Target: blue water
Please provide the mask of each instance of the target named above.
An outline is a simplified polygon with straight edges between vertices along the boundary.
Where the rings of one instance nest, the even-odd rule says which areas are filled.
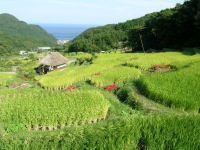
[[[94,25],[79,25],[75,24],[77,25],[61,24],[38,24],[42,27],[49,33],[53,35],[55,35],[53,36],[60,40],[71,40],[73,39],[80,34],[89,28],[94,27],[96,26]]]

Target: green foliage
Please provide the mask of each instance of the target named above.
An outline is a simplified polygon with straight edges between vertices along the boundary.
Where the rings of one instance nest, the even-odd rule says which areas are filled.
[[[26,129],[24,125],[25,124],[10,124],[6,126],[5,129],[7,133],[14,133],[22,131],[25,131]]]
[[[200,130],[199,123],[200,125],[200,120],[199,116],[145,116],[147,117],[133,115],[135,116],[123,117],[101,122],[102,123],[93,124],[77,127],[72,127],[61,130],[41,133],[37,132],[33,132],[15,136],[5,136],[0,139],[0,149],[65,149],[75,149],[79,150],[88,149],[125,149],[129,150],[136,149],[150,149],[152,150],[159,149],[163,150],[168,149],[200,149],[200,136],[199,134]]]
[[[185,51],[184,53],[176,52],[164,52],[160,53],[148,53],[144,54],[140,53],[136,53],[132,59],[126,62],[126,65],[130,67],[134,67],[143,70],[149,70],[152,66],[161,64],[162,65],[166,65],[175,66],[180,65],[186,63],[190,63],[194,61],[198,61],[199,57],[200,59],[199,55],[195,55],[189,56],[191,55],[185,55]]]
[[[121,116],[126,116],[128,115],[138,113],[135,111],[129,106],[120,102],[118,98],[110,92],[104,92],[106,91],[102,89],[98,89],[98,91],[100,91],[103,96],[109,101],[110,105],[107,115],[107,119],[113,118]],[[97,88],[87,83],[89,82],[82,81],[84,82],[80,82],[76,85],[78,86],[80,90],[97,90]]]
[[[0,88],[1,86],[5,87],[9,86],[11,83],[16,82],[14,83],[18,82],[22,82],[22,80],[18,78],[16,74],[1,73],[0,74]]]
[[[39,65],[34,62],[36,61],[31,62],[33,61],[30,62],[26,64],[26,62],[24,62],[25,64],[19,68],[17,72],[20,77],[24,77],[30,79],[34,79],[36,75],[35,67],[36,69]]]
[[[166,73],[156,73],[149,75],[144,76],[139,80],[138,84],[140,91],[141,91],[146,95],[152,99],[156,101],[166,105],[170,107],[174,107],[179,108],[185,110],[191,110],[197,112],[199,112],[200,108],[200,103],[199,99],[200,95],[199,91],[200,87],[198,83],[199,83],[200,71],[199,73],[200,67],[199,68],[200,65],[199,60],[198,62],[188,63],[182,64],[182,66],[179,66],[177,71],[170,72]]]
[[[188,47],[200,47],[199,33],[200,35],[200,4],[199,0],[190,0],[181,5],[181,4],[177,5],[175,8],[163,10],[159,12],[148,14],[143,17],[125,22],[124,23],[114,24],[88,29],[84,32],[66,45],[66,51],[73,52],[83,51],[84,52],[94,52],[107,51],[111,49],[119,49],[127,47],[131,47],[135,51],[143,51],[142,44],[143,43],[145,50],[152,49],[160,50],[165,48],[169,48],[178,49]]]
[[[199,22],[200,6],[199,8],[200,2],[197,0],[189,0],[191,1],[187,1],[182,5],[177,5],[175,8],[163,10],[157,13],[154,13],[145,23],[142,27],[138,28],[134,28],[129,31],[128,38],[129,44],[132,48],[134,50],[141,51],[142,49],[141,41],[139,35],[141,35],[144,46],[146,50],[153,48],[154,49],[160,50],[164,48],[174,48],[179,49],[177,48],[194,47],[198,47],[200,42],[199,37],[198,37],[200,33]]]
[[[138,100],[136,96],[135,97],[134,92],[132,88],[132,80],[131,80],[121,87],[119,89],[116,94],[120,101],[131,106],[134,109],[140,110],[143,107],[141,102],[139,101]]]
[[[29,50],[33,48],[37,48],[39,46],[52,46],[56,45],[56,40],[53,36],[49,34],[39,26],[35,25],[30,25],[22,21],[20,21],[16,18],[13,16],[9,14],[0,14],[0,53],[1,57],[3,55],[17,54],[20,49],[27,49]]]
[[[105,99],[103,95],[98,92],[93,90],[89,91],[81,91],[77,90],[72,92],[43,92],[39,91],[39,92],[32,90],[31,92],[23,91],[27,93],[14,93],[8,97],[4,96],[0,97],[0,116],[1,114],[0,122],[20,124],[20,123],[24,124],[27,128],[29,130],[33,129],[38,130],[41,128],[45,131],[48,126],[48,129],[54,129],[61,128],[66,126],[77,125],[94,122],[98,120],[105,119],[110,103]]]
[[[140,70],[134,68],[122,66],[119,66],[115,67],[107,71],[105,71],[101,73],[99,74],[101,75],[98,75],[92,76],[91,81],[94,85],[98,87],[107,86],[114,83],[117,84],[122,84],[122,83],[127,81],[132,78],[132,79],[137,78],[139,78],[141,73]]]
[[[132,57],[132,54],[119,54],[112,53],[108,54],[98,54],[96,59],[93,60],[93,64],[89,65],[75,66],[68,66],[65,70],[61,71],[57,71],[51,72],[43,76],[39,76],[35,78],[38,80],[42,87],[46,88],[47,89],[63,89],[68,87],[80,81],[89,80],[91,80],[92,76],[99,72],[104,72],[107,70],[109,70],[118,65],[123,64]],[[139,74],[135,69],[129,69],[134,71],[133,72],[137,74],[136,76],[140,75]],[[127,79],[126,78],[122,80],[122,81]]]
[[[128,21],[124,23],[114,24],[98,27],[89,29],[77,37],[72,41],[66,44],[68,45],[64,46],[69,50],[66,51],[73,52],[80,52],[78,51],[87,52],[94,52],[107,51],[111,49],[115,49],[123,48],[127,40],[127,31],[133,27],[143,25],[145,22],[145,20],[149,20],[148,19],[151,14],[147,15],[138,19],[135,19]]]

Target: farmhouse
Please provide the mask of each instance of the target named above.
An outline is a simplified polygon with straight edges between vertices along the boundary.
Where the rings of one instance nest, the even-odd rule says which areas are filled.
[[[37,72],[40,74],[46,74],[48,72],[59,69],[64,69],[70,60],[69,60],[63,56],[58,52],[53,52],[48,55],[42,58],[43,57],[39,57],[39,62],[40,66],[37,68]]]
[[[51,47],[38,47],[38,50],[44,52],[50,51],[51,49]]]

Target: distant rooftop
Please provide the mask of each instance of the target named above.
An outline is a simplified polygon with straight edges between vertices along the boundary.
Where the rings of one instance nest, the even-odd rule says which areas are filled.
[[[56,66],[60,65],[65,64],[67,63],[68,59],[67,59],[58,52],[53,52],[43,58],[39,60],[39,64],[43,65],[52,66]]]

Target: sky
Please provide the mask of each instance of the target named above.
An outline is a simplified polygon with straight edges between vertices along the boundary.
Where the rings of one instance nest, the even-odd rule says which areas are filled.
[[[178,3],[183,3],[185,0],[0,0],[0,13],[9,13],[15,16],[19,19],[29,23],[46,24],[87,24],[100,25],[116,23],[140,17],[148,13],[153,13],[151,12],[159,11],[166,8],[170,8],[174,7]]]

